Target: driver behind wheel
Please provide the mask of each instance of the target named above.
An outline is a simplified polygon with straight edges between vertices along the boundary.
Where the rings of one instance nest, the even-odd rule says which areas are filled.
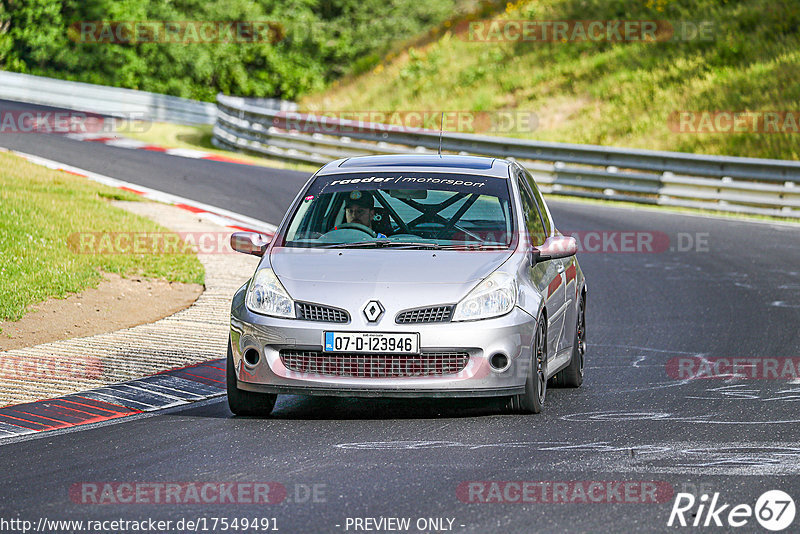
[[[373,225],[373,221],[375,217],[374,202],[372,194],[367,191],[352,191],[348,196],[345,203],[345,215],[347,223],[358,223],[374,230]],[[377,238],[387,238],[383,233],[377,233]]]

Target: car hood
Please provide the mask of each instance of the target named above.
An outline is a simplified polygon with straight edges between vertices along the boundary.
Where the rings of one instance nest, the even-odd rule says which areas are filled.
[[[345,284],[354,283],[435,284],[457,284],[476,281],[484,278],[502,264],[510,255],[510,251],[457,251],[374,249],[329,249],[281,248],[272,252],[270,259],[274,272],[283,280]]]
[[[509,258],[511,251],[458,251],[371,249],[305,249],[289,247],[274,249],[270,256],[272,268],[293,299],[336,305],[350,303],[380,296],[394,301],[401,306],[457,302],[480,280],[489,275]]]

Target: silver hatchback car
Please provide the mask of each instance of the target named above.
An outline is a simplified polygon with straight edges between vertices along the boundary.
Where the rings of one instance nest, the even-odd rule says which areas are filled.
[[[263,257],[253,277],[233,296],[227,360],[227,390],[230,409],[240,415],[268,414],[273,408],[278,394],[414,397],[507,397],[510,410],[534,414],[541,411],[548,385],[580,387],[584,374],[586,283],[575,256],[577,241],[558,232],[540,192],[528,171],[513,161],[473,156],[388,155],[349,158],[330,162],[313,175],[294,200],[271,241],[261,234],[238,232],[230,237],[234,250]]]

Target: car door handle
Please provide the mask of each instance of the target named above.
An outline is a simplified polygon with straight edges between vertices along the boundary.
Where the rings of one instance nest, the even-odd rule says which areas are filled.
[[[557,273],[559,273],[559,274],[564,272],[566,268],[564,264],[560,264],[557,268]]]

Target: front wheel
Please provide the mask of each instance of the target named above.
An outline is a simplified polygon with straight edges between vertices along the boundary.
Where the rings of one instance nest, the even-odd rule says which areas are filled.
[[[576,388],[582,385],[584,374],[584,363],[586,347],[586,333],[585,310],[586,302],[585,295],[581,295],[577,316],[575,332],[572,353],[570,362],[568,366],[560,371],[551,379],[552,385],[560,387],[565,387]]]
[[[546,366],[546,321],[541,316],[537,322],[532,352],[532,359],[525,385],[525,393],[511,397],[509,405],[512,411],[527,414],[532,413],[536,414],[541,412],[545,401],[547,382],[545,378]]]
[[[277,399],[277,394],[271,394],[259,393],[242,390],[237,387],[237,379],[233,360],[230,337],[229,337],[227,356],[226,374],[227,396],[230,410],[236,415],[245,416],[249,416],[268,415],[273,409]]]

